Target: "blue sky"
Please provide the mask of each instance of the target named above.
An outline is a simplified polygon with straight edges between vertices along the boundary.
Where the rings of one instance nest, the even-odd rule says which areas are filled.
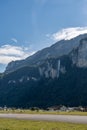
[[[87,25],[87,9],[86,4],[87,6],[87,0],[0,0],[0,52],[1,50],[0,57],[0,71],[3,71],[8,62],[12,60],[18,60],[22,59],[35,52],[54,43],[55,43],[55,39],[52,36],[57,33],[60,34],[57,32],[61,32],[62,29],[72,28],[79,27],[86,27]]]

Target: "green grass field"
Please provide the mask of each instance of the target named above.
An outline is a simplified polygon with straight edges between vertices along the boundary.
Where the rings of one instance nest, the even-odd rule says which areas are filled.
[[[87,125],[85,124],[79,124],[65,123],[52,122],[38,121],[32,121],[24,120],[10,119],[0,119],[0,130],[87,130]]]

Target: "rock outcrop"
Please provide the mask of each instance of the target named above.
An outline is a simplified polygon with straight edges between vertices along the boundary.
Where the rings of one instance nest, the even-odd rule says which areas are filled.
[[[83,39],[80,41],[80,42],[79,46],[75,49],[72,51],[71,56],[73,64],[76,64],[77,67],[87,67],[87,38]]]

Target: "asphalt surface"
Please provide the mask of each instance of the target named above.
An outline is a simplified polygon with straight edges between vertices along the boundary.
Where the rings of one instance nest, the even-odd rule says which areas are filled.
[[[63,122],[78,123],[83,124],[87,124],[87,116],[78,116],[64,115],[48,115],[40,114],[42,115],[38,114],[0,114],[0,118],[8,118],[21,119],[28,120],[43,121],[52,121]]]

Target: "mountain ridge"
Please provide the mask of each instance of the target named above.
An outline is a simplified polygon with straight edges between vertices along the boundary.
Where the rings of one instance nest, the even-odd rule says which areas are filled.
[[[74,38],[70,40],[62,40],[57,42],[49,47],[43,49],[37,52],[31,56],[28,57],[24,60],[17,61],[13,61],[8,64],[6,68],[5,73],[8,73],[15,70],[19,69],[19,68],[24,66],[36,64],[40,64],[40,61],[46,59],[46,58],[55,57],[60,57],[60,56],[68,54],[72,49],[77,47],[78,46],[81,39],[87,37],[87,34],[83,34],[85,35],[80,35],[75,38]]]

